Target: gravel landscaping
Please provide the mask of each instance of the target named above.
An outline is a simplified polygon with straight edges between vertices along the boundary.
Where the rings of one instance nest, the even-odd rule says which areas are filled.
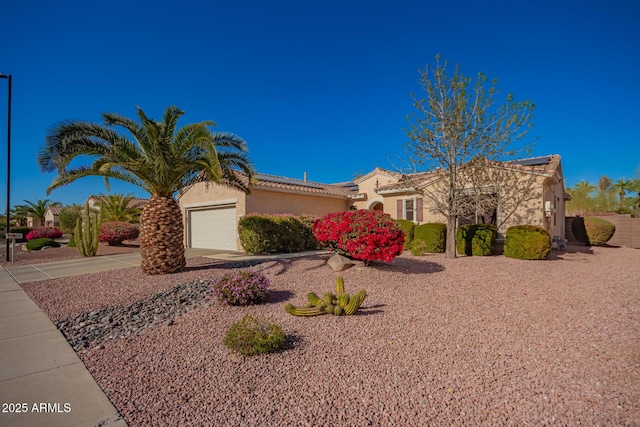
[[[293,317],[282,309],[285,302],[304,306],[308,290],[322,294],[334,290],[336,274],[325,265],[328,256],[270,261],[251,266],[265,273],[273,283],[267,303],[248,307],[220,306],[213,301],[206,282],[242,265],[205,258],[190,259],[184,272],[166,276],[145,276],[136,268],[23,284],[25,291],[67,335],[83,362],[130,426],[380,426],[475,425],[552,426],[563,425],[640,426],[640,251],[626,248],[569,246],[568,250],[547,261],[521,261],[500,256],[447,259],[439,253],[417,258],[406,252],[390,265],[356,266],[343,273],[347,293],[365,288],[369,296],[354,316]],[[279,322],[290,336],[287,348],[279,353],[247,358],[230,353],[221,341],[228,328],[246,314],[267,316]]]

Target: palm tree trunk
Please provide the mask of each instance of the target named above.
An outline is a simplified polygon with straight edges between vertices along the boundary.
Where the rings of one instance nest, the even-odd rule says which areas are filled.
[[[172,197],[152,196],[143,209],[140,218],[140,241],[141,267],[144,274],[167,274],[179,271],[186,265],[183,237],[184,229],[181,211],[179,205]]]

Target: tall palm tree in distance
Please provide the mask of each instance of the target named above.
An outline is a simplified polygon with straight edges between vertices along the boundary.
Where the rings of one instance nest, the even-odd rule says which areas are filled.
[[[632,191],[633,187],[633,181],[625,178],[620,178],[612,185],[613,189],[618,192],[617,193],[619,197],[619,209],[624,209],[624,201],[627,191]]]
[[[254,170],[247,156],[247,146],[243,139],[233,134],[213,132],[210,127],[216,125],[211,120],[177,127],[178,120],[185,113],[172,105],[166,109],[161,122],[148,118],[142,109],[138,108],[138,121],[113,113],[103,113],[104,124],[82,121],[65,121],[54,126],[47,134],[44,146],[38,154],[38,161],[43,172],[57,171],[57,175],[48,188],[48,193],[85,176],[103,176],[108,186],[108,178],[119,179],[137,186],[150,193],[150,199],[143,209],[140,218],[140,246],[142,271],[147,274],[164,274],[180,271],[185,265],[183,237],[184,229],[181,211],[174,197],[177,192],[196,181],[206,180],[232,187],[248,193],[254,176]],[[71,160],[92,158],[92,163],[71,167]],[[120,127],[126,130],[126,134],[117,132]]]

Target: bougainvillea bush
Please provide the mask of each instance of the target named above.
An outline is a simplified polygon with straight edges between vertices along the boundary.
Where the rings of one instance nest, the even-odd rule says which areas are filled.
[[[269,279],[260,272],[256,272],[246,269],[241,269],[226,274],[222,276],[214,282],[212,290],[214,296],[221,304],[226,305],[243,306],[262,303],[265,300],[270,283]]]
[[[63,237],[63,232],[56,228],[40,227],[42,228],[37,228],[32,230],[27,233],[25,237],[27,241],[34,239],[45,238],[54,239]]]
[[[367,263],[373,261],[381,261],[390,262],[403,251],[404,233],[400,226],[388,215],[378,211],[359,210],[330,213],[319,219],[314,223],[313,232],[318,242],[326,248],[340,254],[356,259],[362,260]]]
[[[139,234],[139,229],[133,224],[120,221],[111,221],[102,223],[100,229],[99,242],[107,242],[110,246],[119,245],[125,240],[129,240],[136,239]]]

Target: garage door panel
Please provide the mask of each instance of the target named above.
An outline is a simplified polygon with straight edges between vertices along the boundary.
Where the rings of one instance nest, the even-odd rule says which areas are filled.
[[[230,250],[236,250],[236,211],[235,207],[226,207],[224,208],[217,208],[193,210],[190,213],[190,247],[195,248],[217,249]]]

